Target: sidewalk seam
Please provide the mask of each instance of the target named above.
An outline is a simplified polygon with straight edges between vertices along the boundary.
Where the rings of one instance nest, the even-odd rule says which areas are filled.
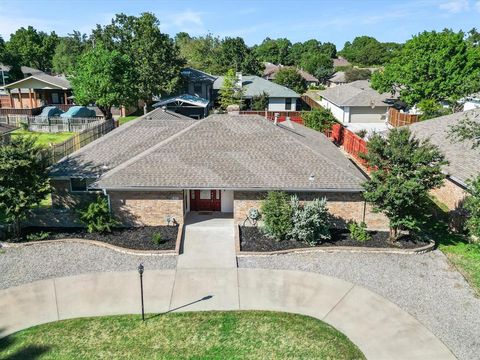
[[[54,294],[55,302],[57,317],[57,321],[60,320],[59,311],[58,302],[57,297],[56,284],[55,278],[53,278],[53,284]]]
[[[352,284],[351,288],[342,296],[339,300],[327,313],[322,319],[323,320],[325,320],[331,312],[335,310],[335,309],[346,297],[352,290],[357,285]]]

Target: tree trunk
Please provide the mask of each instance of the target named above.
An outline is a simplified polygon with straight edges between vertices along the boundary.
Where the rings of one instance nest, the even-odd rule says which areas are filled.
[[[98,106],[98,107],[102,113],[106,120],[108,120],[112,119],[111,106]]]
[[[147,113],[147,104],[145,101],[143,108],[144,115],[148,114]]]
[[[391,244],[395,244],[398,238],[398,227],[391,227],[389,233],[389,237],[388,242]]]

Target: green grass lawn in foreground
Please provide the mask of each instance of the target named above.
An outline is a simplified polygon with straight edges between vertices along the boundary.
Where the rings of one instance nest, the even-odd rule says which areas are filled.
[[[37,132],[29,131],[18,129],[11,133],[12,137],[21,136],[31,136],[35,138],[38,145],[47,146],[51,143],[60,143],[68,139],[75,134],[72,132],[51,133],[45,132]]]
[[[453,233],[448,229],[448,210],[445,205],[439,202],[435,199],[431,199],[431,207],[433,215],[427,222],[424,229],[436,242],[439,248],[447,257],[454,266],[462,273],[473,288],[480,296],[480,244],[469,243],[465,236]]]
[[[19,332],[0,340],[0,358],[47,359],[196,359],[364,359],[363,355],[349,339],[335,329],[321,321],[310,317],[292,314],[271,312],[245,312],[204,312],[172,313],[160,315],[149,315],[144,323],[138,315],[129,315],[67,320],[38,326]]]

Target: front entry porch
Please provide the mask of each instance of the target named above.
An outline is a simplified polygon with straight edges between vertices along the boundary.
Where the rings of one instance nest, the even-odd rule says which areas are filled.
[[[214,189],[204,189],[200,190],[192,189],[187,191],[186,198],[187,201],[186,206],[186,212],[214,212],[233,213],[233,191]]]

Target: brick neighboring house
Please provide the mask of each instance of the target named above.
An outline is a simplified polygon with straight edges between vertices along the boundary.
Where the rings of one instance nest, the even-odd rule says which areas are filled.
[[[433,190],[432,193],[437,199],[443,203],[451,210],[455,210],[461,206],[464,198],[467,194],[466,190],[468,180],[480,175],[480,149],[472,149],[473,141],[467,141],[461,142],[452,140],[448,136],[451,126],[456,124],[462,118],[467,117],[478,120],[480,127],[480,109],[476,109],[468,111],[461,112],[436,118],[416,123],[409,125],[410,130],[414,133],[417,138],[424,139],[429,138],[432,143],[438,146],[445,156],[449,163],[443,170],[447,177],[445,183],[441,188]]]
[[[191,211],[214,211],[230,213],[238,223],[244,220],[250,207],[259,208],[267,190],[281,190],[297,194],[301,200],[307,201],[317,197],[327,197],[329,209],[340,225],[350,219],[365,221],[372,228],[386,228],[389,221],[381,214],[374,214],[362,198],[362,183],[366,178],[323,134],[289,121],[276,125],[260,116],[212,115],[199,121],[165,110],[157,109],[120,127],[62,160],[52,169],[51,182],[53,188],[52,201],[54,207],[77,208],[80,203],[91,200],[96,190],[107,194],[112,211],[126,226],[165,225],[167,216],[173,216],[178,223],[183,223],[185,215]]]

